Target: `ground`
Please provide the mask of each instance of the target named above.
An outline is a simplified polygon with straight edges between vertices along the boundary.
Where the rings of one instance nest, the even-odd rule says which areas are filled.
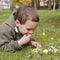
[[[43,49],[48,48],[48,47],[53,46],[59,49],[60,49],[60,10],[53,11],[51,10],[39,10],[37,11],[40,18],[39,25],[38,26],[32,35],[32,36],[35,40],[41,44]],[[0,51],[0,60],[39,60],[35,57],[39,57],[36,55],[32,55],[31,57],[31,52],[33,48],[32,48],[29,46],[26,47],[19,51],[13,52],[6,52]],[[49,55],[41,55],[43,56],[40,55],[41,58],[39,59],[44,60],[60,60],[60,54],[54,55],[55,54],[51,54]],[[4,11],[0,12],[0,24],[2,24],[9,16],[12,12],[9,10],[2,10]]]

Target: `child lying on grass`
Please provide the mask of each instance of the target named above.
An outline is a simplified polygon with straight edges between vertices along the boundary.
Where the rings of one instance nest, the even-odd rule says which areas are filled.
[[[35,47],[37,48],[41,48],[41,45],[33,39],[32,40],[31,35],[37,26],[38,26],[39,18],[35,9],[36,8],[31,7],[33,6],[28,6],[25,5],[21,6],[20,6],[16,12],[12,14],[6,22],[2,25],[1,24],[0,31],[0,50],[9,51],[15,51],[21,49],[24,45],[29,44],[30,44]]]

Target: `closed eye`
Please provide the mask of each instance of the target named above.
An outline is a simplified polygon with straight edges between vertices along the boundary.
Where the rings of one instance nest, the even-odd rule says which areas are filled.
[[[27,29],[29,31],[33,29]]]

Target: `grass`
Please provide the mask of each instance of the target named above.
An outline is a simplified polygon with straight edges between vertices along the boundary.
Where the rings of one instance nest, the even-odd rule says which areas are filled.
[[[2,10],[0,13],[0,24],[1,24],[8,18],[11,13],[11,11],[9,10]]]
[[[56,48],[60,49],[60,10],[57,10],[53,12],[52,10],[38,10],[39,18],[40,16],[40,21],[38,26],[32,35],[33,38],[37,40],[35,41],[38,41],[41,45],[42,43],[42,47],[44,48],[47,48],[52,45],[55,47],[58,47]],[[26,47],[19,51],[13,52],[6,52],[0,51],[0,60],[38,60],[37,57],[37,55],[34,56],[33,54],[31,57],[31,51],[32,49],[31,48],[27,46],[28,47]],[[1,12],[0,13],[0,24],[1,24],[8,18],[11,13],[11,11],[9,10],[5,10]],[[55,55],[51,54],[52,55],[44,55],[40,56],[41,58],[41,60],[60,60],[60,54]],[[45,33],[45,35],[42,34]]]

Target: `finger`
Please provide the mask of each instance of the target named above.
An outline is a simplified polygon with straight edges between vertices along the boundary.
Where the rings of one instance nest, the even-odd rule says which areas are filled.
[[[31,35],[26,36],[29,37],[31,37]]]
[[[36,44],[36,48],[41,48],[41,45],[37,43]]]
[[[30,33],[29,35],[24,34],[26,35],[23,36],[27,37],[31,37]]]

